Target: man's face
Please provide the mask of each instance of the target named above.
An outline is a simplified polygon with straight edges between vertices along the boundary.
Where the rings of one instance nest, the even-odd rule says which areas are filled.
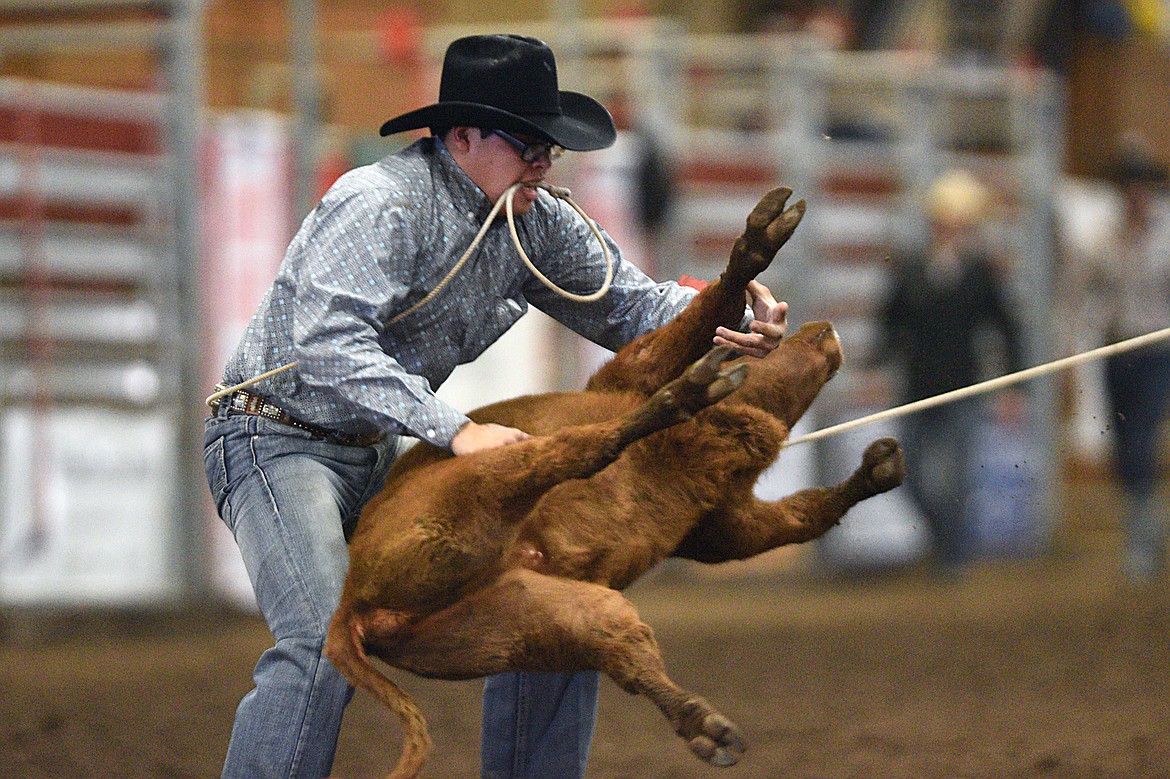
[[[517,182],[533,185],[544,179],[552,164],[547,155],[529,163],[521,159],[519,150],[503,138],[493,133],[483,134],[479,128],[456,127],[452,129],[445,140],[452,156],[469,177],[485,194],[493,204],[508,187]],[[513,197],[513,211],[518,215],[526,213],[538,197],[535,186],[525,186],[517,191]],[[530,142],[536,139],[520,135],[515,137],[524,142]]]

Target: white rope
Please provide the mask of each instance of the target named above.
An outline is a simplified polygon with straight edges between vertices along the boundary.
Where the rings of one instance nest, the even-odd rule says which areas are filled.
[[[425,296],[411,307],[391,318],[388,323],[392,325],[421,308],[434,298],[455,276],[477,248],[503,205],[504,198],[514,191],[515,185],[506,191],[496,202],[471,243],[457,262],[440,282]]]
[[[602,286],[595,292],[585,295],[568,292],[558,286],[539,271],[522,248],[516,228],[512,202],[512,195],[525,184],[518,182],[505,190],[497,200],[471,243],[457,262],[433,290],[408,309],[394,316],[388,323],[392,325],[416,311],[433,299],[455,276],[477,248],[502,207],[506,204],[507,220],[515,248],[530,271],[543,283],[557,294],[575,302],[593,302],[604,296],[610,288],[613,278],[613,260],[608,246],[597,225],[571,197],[570,190],[542,182],[535,184],[557,198],[565,200],[583,219],[597,238],[601,245],[606,264],[606,274]],[[296,367],[298,363],[294,361],[256,376],[238,384],[218,390],[204,400],[209,407],[222,398],[266,379],[283,373]]]
[[[865,425],[906,415],[976,395],[989,392],[1089,361],[1114,355],[1170,338],[1170,327],[1043,364],[872,414],[790,439],[783,444],[785,448],[825,438]]]
[[[508,223],[515,247],[530,271],[547,287],[559,295],[575,302],[584,303],[593,302],[604,296],[609,290],[613,277],[613,263],[607,244],[595,222],[573,201],[569,190],[541,183],[539,185],[555,197],[563,199],[579,214],[591,229],[601,245],[606,263],[606,277],[601,287],[595,292],[583,295],[566,291],[547,278],[533,263],[523,249],[515,226],[511,193],[522,185],[516,183],[504,193]]]
[[[264,380],[292,369],[297,366],[298,362],[291,362],[282,366],[265,372],[259,375],[232,386],[220,389],[208,396],[205,400],[205,404],[210,407],[214,407],[215,403],[222,398]]]
[[[842,423],[788,440],[782,444],[785,448],[822,439],[866,425],[907,415],[969,397],[990,392],[1092,360],[1110,356],[1170,338],[1170,327],[1043,364]],[[472,242],[462,256],[436,287],[414,305],[392,318],[389,324],[394,324],[432,300],[459,271],[479,245],[501,208],[505,206],[509,228],[515,248],[528,268],[540,281],[557,294],[575,302],[594,302],[609,292],[613,277],[613,261],[608,247],[596,223],[573,201],[569,190],[541,182],[536,185],[568,203],[585,221],[600,242],[606,263],[606,275],[602,286],[595,292],[583,295],[569,292],[558,286],[537,269],[523,249],[516,229],[511,196],[524,184],[519,182],[510,186],[497,200]],[[232,386],[217,390],[206,398],[205,403],[210,406],[223,397],[294,368],[299,364],[294,361]]]

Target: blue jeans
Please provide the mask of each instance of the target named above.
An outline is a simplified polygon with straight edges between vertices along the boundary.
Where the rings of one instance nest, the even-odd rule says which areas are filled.
[[[239,703],[223,771],[223,777],[324,777],[330,773],[344,710],[353,690],[322,654],[330,619],[339,601],[348,564],[346,538],[366,501],[377,492],[398,451],[399,439],[392,437],[369,448],[339,446],[314,438],[311,434],[259,417],[221,412],[206,422],[204,459],[208,480],[219,514],[237,541],[260,609],[275,639],[274,646],[261,655],[253,675],[255,686]],[[546,776],[569,777],[582,775],[596,704],[596,681],[574,675],[538,675],[518,685],[487,683],[484,701],[483,755],[485,776]],[[511,774],[497,770],[498,765],[513,765],[520,773]],[[580,766],[575,773],[561,770],[567,761]]]
[[[968,398],[911,415],[904,423],[904,447],[914,456],[907,456],[906,484],[928,523],[934,542],[936,558],[941,565],[947,568],[957,567],[969,562],[972,555],[972,536],[970,526],[970,509],[972,460],[981,417],[981,404],[975,399]]]
[[[1161,431],[1168,412],[1167,402],[1170,398],[1170,347],[1150,346],[1111,357],[1105,361],[1105,379],[1110,409],[1110,423],[1114,432],[1115,466],[1126,500],[1122,523],[1127,572],[1134,580],[1146,580],[1156,575],[1165,565],[1167,528],[1166,509],[1157,491],[1162,475]]]
[[[584,776],[595,720],[600,676],[594,671],[574,673],[506,673],[491,677],[486,681],[484,691],[483,736],[481,745],[482,779],[578,779]]]

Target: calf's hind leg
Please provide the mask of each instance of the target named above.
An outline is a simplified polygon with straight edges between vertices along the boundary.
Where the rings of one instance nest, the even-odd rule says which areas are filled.
[[[901,485],[905,475],[904,457],[900,445],[890,437],[872,442],[863,454],[862,463],[844,482],[832,487],[804,489],[775,502],[760,501],[747,494],[738,502],[722,511],[709,514],[688,534],[673,556],[713,563],[747,558],[786,544],[804,542],[821,536],[842,519],[848,510],[863,500]]]
[[[695,754],[716,767],[735,764],[746,747],[737,728],[700,697],[683,690],[670,679],[651,629],[640,620],[634,606],[618,592],[598,585],[548,576],[526,569],[512,569],[491,585],[474,593],[454,605],[387,636],[387,641],[380,644],[376,629],[365,631],[368,650],[389,664],[427,677],[447,679],[475,678],[511,670],[562,672],[595,669],[604,672],[629,693],[646,695],[657,705]]]

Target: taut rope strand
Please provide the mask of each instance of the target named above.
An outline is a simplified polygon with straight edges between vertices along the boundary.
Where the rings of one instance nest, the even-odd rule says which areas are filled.
[[[872,414],[787,440],[782,446],[785,448],[822,439],[869,424],[899,417],[969,397],[990,392],[1096,359],[1107,357],[1170,338],[1170,327],[1067,357]],[[599,241],[606,261],[606,277],[601,287],[595,292],[583,295],[569,292],[558,286],[537,269],[521,246],[514,219],[512,195],[525,184],[517,182],[505,190],[497,200],[471,244],[453,267],[435,288],[414,305],[392,318],[389,324],[394,324],[432,300],[457,273],[479,245],[501,208],[505,207],[509,228],[515,247],[529,270],[545,285],[559,295],[575,302],[593,302],[605,295],[611,286],[613,275],[612,256],[598,227],[572,198],[570,190],[541,182],[536,185],[558,198],[565,200],[585,221]],[[235,385],[218,390],[206,398],[205,403],[210,406],[223,397],[296,367],[298,362],[291,362]]]
[[[530,271],[545,285],[559,295],[575,302],[593,302],[604,296],[610,288],[613,278],[613,260],[609,249],[597,225],[571,197],[570,190],[542,182],[535,184],[557,198],[563,199],[580,215],[596,237],[601,245],[606,264],[606,275],[602,286],[595,292],[585,295],[568,292],[558,286],[539,271],[522,248],[516,228],[511,196],[525,184],[518,182],[505,190],[497,200],[474,239],[462,256],[436,287],[414,305],[393,317],[388,324],[392,325],[419,309],[434,298],[452,279],[475,251],[492,223],[505,203],[508,224],[515,248]],[[294,361],[256,376],[238,384],[218,390],[207,397],[204,402],[210,407],[222,398],[266,379],[295,368],[298,363]]]
[[[220,389],[208,396],[205,400],[206,405],[213,408],[215,403],[222,398],[264,380],[292,369],[296,367],[297,362],[291,362],[282,366],[265,372],[238,384],[228,387]]]
[[[1091,360],[1110,356],[1170,338],[1170,327],[1036,366],[889,409],[790,439],[783,444],[784,448],[821,439],[868,424],[905,415],[994,390],[1064,369]]]

